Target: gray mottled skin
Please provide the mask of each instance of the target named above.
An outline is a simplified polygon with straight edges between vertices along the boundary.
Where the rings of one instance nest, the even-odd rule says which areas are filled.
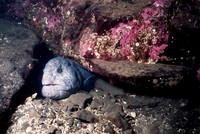
[[[93,88],[95,83],[96,79],[95,75],[90,72],[82,67],[77,63],[67,58],[60,57],[58,56],[48,61],[43,71],[42,84],[42,89],[41,93],[44,97],[52,99],[56,99],[56,100],[65,98],[76,92],[80,90],[89,90]]]

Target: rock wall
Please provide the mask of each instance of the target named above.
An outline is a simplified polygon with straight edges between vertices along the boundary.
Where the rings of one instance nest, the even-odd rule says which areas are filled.
[[[0,20],[0,77],[1,75],[0,82],[0,120],[2,120],[10,105],[12,97],[21,89],[32,67],[33,58],[32,57],[31,52],[33,52],[34,47],[38,42],[39,41],[35,34],[31,31],[15,23],[1,19]],[[0,121],[0,125],[3,126],[5,122]],[[16,101],[18,100],[14,100],[12,101]]]

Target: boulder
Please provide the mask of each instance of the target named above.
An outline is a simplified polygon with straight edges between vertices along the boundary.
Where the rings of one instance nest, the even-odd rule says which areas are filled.
[[[0,19],[0,76],[1,74],[0,81],[0,124],[2,127],[2,118],[5,118],[4,114],[8,109],[11,103],[11,100],[13,96],[17,93],[24,84],[25,80],[30,72],[33,60],[31,54],[33,51],[34,47],[38,42],[39,41],[35,34],[31,31],[17,24],[10,22],[6,20]],[[14,100],[12,101],[16,101],[18,100]]]
[[[92,67],[91,70],[97,74],[105,78],[115,85],[133,92],[138,90],[138,91],[157,92],[170,91],[169,89],[173,90],[173,92],[176,92],[176,89],[182,89],[182,90],[190,86],[190,87],[194,86],[193,82],[195,82],[195,80],[193,70],[187,67],[178,65],[170,65],[158,63],[156,64],[146,64],[140,63],[140,64],[127,61],[108,61],[97,59],[92,59],[91,58],[90,63]]]

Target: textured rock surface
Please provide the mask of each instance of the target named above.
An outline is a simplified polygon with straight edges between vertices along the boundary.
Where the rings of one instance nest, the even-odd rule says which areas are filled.
[[[195,108],[188,107],[188,99],[179,99],[175,100],[161,97],[150,97],[131,94],[120,94],[116,96],[112,96],[105,90],[96,88],[88,93],[81,92],[70,96],[71,97],[59,101],[55,101],[48,99],[43,99],[32,97],[27,98],[27,101],[23,104],[19,105],[12,117],[12,124],[8,129],[7,134],[26,133],[42,133],[81,134],[98,134],[103,133],[116,134],[131,134],[135,132],[137,134],[152,134],[159,133],[174,134],[172,133],[181,134],[191,134],[193,133],[198,134],[200,131],[200,125],[199,115],[200,117],[199,107],[193,107]],[[90,102],[84,107],[82,107],[86,101],[79,102],[75,99],[82,98],[91,98]]]
[[[102,60],[98,59],[91,59],[90,62],[92,66],[92,71],[102,76],[104,76],[119,86],[124,86],[129,87],[133,91],[138,89],[139,90],[145,90],[156,89],[160,90],[165,89],[171,89],[182,88],[187,85],[189,85],[195,81],[195,80],[190,79],[192,78],[192,69],[182,66],[175,65],[159,64],[139,64],[126,61],[114,61],[116,62]]]
[[[20,89],[23,85],[25,80],[27,77],[30,70],[30,66],[32,62],[32,58],[30,54],[27,52],[33,52],[33,48],[38,42],[38,40],[35,34],[29,30],[22,27],[11,22],[0,19],[0,76],[1,74],[0,83],[0,123],[2,123],[1,120],[2,116],[3,118],[3,113],[7,110],[10,104],[11,100],[11,99],[16,92],[20,90]]]
[[[84,19],[85,21],[89,21],[90,18],[87,16],[90,16],[90,14],[94,14],[95,17],[97,22],[96,26],[94,27],[98,34],[106,31],[102,31],[108,28],[114,24],[119,23],[117,22],[125,21],[133,19],[133,17],[138,15],[141,11],[142,13],[143,8],[150,4],[151,2],[147,0],[137,0],[133,2],[127,2],[119,1],[112,3],[93,5],[88,9],[87,10],[85,16],[84,14]],[[87,24],[88,26],[88,22],[83,24]],[[89,25],[93,25],[92,23]]]

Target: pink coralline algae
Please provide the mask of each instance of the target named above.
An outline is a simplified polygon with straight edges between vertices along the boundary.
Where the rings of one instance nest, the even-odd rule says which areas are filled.
[[[49,31],[55,30],[59,25],[61,21],[61,13],[56,12],[55,9],[51,9],[49,8],[45,5],[45,1],[40,1],[36,3],[31,3],[31,1],[29,0],[24,0],[23,2],[20,0],[15,0],[14,2],[10,4],[11,10],[17,18],[21,18],[26,19],[35,24],[35,22],[40,23],[41,27]]]
[[[145,8],[142,14],[140,19],[134,19],[126,23],[122,22],[112,28],[104,34],[100,35],[94,32],[89,28],[85,29],[85,32],[82,37],[80,41],[80,55],[86,58],[97,58],[109,60],[116,60],[118,59],[123,60],[127,60],[135,62],[140,62],[153,63],[157,62],[160,58],[160,54],[164,52],[164,51],[167,46],[169,34],[168,33],[167,27],[163,20],[164,14],[163,8],[158,7],[154,6],[150,8],[150,7]]]
[[[41,1],[35,0],[13,0],[9,5],[11,10],[7,11],[17,19],[25,20],[23,24],[30,28],[31,28],[40,34],[41,37],[46,41],[53,40],[51,41],[57,40],[56,42],[52,42],[62,46],[66,46],[62,43],[66,43],[65,39],[66,39],[70,38],[70,34],[68,32],[66,27],[70,27],[70,25],[75,23],[76,19],[75,13],[77,8],[83,7],[88,3],[92,4],[93,3],[97,4],[100,3],[110,3],[114,1],[112,0],[91,0],[93,1],[87,0],[52,0],[54,1],[48,0],[39,0]]]
[[[60,18],[56,16],[58,15],[48,15],[47,18],[47,25],[46,26],[49,31],[55,30],[56,28],[57,27],[58,27],[60,23]]]
[[[95,38],[97,38],[97,34],[96,33],[92,33],[90,29],[88,28],[87,27],[84,31],[84,33],[80,42],[80,55],[84,57],[84,56],[88,56],[89,57],[94,55],[93,51],[96,44],[97,39]]]
[[[150,58],[156,61],[160,59],[160,58],[159,54],[165,51],[163,50],[168,46],[165,44],[163,44],[159,46],[152,45],[150,48],[149,54]]]
[[[80,36],[75,37],[81,40],[78,41],[79,51],[78,55],[82,58],[97,58],[109,60],[127,60],[135,62],[140,62],[153,63],[157,62],[167,46],[169,33],[168,32],[167,25],[165,22],[165,17],[164,6],[169,4],[173,0],[155,0],[152,6],[145,7],[141,14],[130,21],[126,22],[121,21],[107,29],[103,34],[96,33],[94,27],[87,26],[82,29]],[[71,48],[69,44],[73,45],[75,39],[70,37],[72,37],[70,31],[70,26],[75,24],[77,27],[82,26],[78,21],[74,13],[75,8],[81,5],[83,6],[88,2],[85,0],[78,0],[58,1],[54,1],[50,2],[46,0],[43,0],[36,2],[28,0],[20,1],[22,0],[16,0],[12,5],[11,3],[11,8],[15,15],[25,19],[29,26],[32,24],[35,26],[42,36],[46,41],[55,39],[60,46],[61,44],[62,50],[66,49],[66,55],[68,54]],[[107,3],[114,2],[114,0],[95,0],[90,2],[96,3],[100,2]],[[98,25],[98,22],[93,22]]]

